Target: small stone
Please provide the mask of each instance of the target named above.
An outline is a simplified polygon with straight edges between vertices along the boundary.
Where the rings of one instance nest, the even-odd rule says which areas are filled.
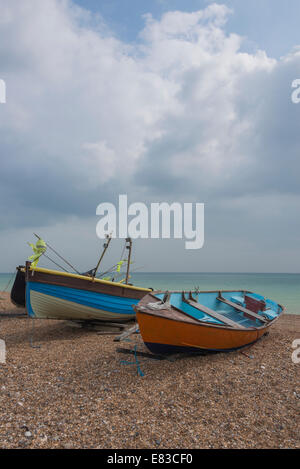
[[[72,449],[73,448],[72,444],[68,443],[66,444],[64,444],[64,449]]]
[[[25,437],[30,438],[32,435],[33,434],[29,431],[26,431],[25,433]]]
[[[26,320],[1,320],[0,336],[9,340],[11,359],[8,366],[0,370],[0,380],[1,448],[10,449],[45,448],[70,449],[148,448],[152,445],[158,452],[164,447],[210,448],[214,449],[227,448],[236,449],[249,448],[299,448],[299,433],[295,418],[300,400],[298,367],[291,364],[292,343],[296,332],[300,335],[300,316],[285,316],[272,327],[270,337],[259,342],[241,358],[238,352],[227,354],[215,354],[194,358],[173,359],[171,364],[167,361],[142,360],[145,373],[145,380],[139,380],[134,369],[119,366],[120,358],[111,337],[99,337],[88,332],[72,332],[59,321],[35,321],[36,339],[43,341],[43,348],[36,354],[23,343],[31,327]],[[141,336],[136,336],[134,341],[144,350]],[[149,388],[155,388],[153,396],[149,396]],[[238,398],[243,394],[249,398],[245,399]],[[105,376],[110,371],[110,380]]]

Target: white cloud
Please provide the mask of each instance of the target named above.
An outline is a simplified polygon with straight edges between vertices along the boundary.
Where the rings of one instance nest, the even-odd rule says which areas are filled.
[[[113,176],[118,167],[116,154],[113,150],[108,147],[105,141],[101,141],[96,143],[84,143],[81,148],[84,150],[83,157],[80,163],[82,164],[83,172],[87,172],[87,176],[88,177],[84,178],[84,183],[92,186],[93,187],[97,187],[99,183],[104,182],[109,179]],[[90,171],[90,168],[93,168],[93,172]]]
[[[281,193],[286,195],[284,201],[288,205],[288,193],[299,193],[299,108],[291,103],[291,81],[300,76],[300,53],[296,48],[280,60],[271,59],[262,51],[252,54],[241,52],[242,38],[235,34],[226,34],[223,27],[231,11],[224,5],[211,4],[206,9],[190,13],[177,11],[165,13],[159,21],[146,15],[144,28],[136,45],[128,45],[117,39],[100,16],[96,18],[70,1],[48,0],[0,1],[0,66],[7,85],[7,105],[0,107],[0,145],[1,165],[0,208],[4,225],[35,224],[37,217],[42,224],[64,216],[90,216],[100,202],[123,192],[146,198],[168,197],[174,200],[186,197],[202,202],[216,204],[218,200],[230,200],[247,195],[241,211],[245,211],[251,200],[257,201],[257,194]],[[227,207],[229,218],[233,214]],[[236,224],[236,214],[231,221]]]

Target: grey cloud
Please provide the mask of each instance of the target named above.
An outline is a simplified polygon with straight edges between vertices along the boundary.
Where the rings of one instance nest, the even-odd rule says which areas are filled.
[[[300,75],[300,54],[293,50],[289,56],[276,61],[259,52],[252,54],[240,53],[241,37],[225,34],[221,26],[227,9],[214,7],[207,10],[205,23],[199,11],[186,15],[180,12],[165,14],[160,21],[149,20],[142,35],[143,42],[129,46],[117,40],[103,24],[91,24],[89,15],[69,2],[27,0],[26,12],[16,0],[0,1],[0,8],[3,13],[0,29],[0,62],[8,89],[8,103],[0,108],[0,205],[2,237],[17,227],[30,228],[35,226],[44,227],[56,240],[55,229],[61,234],[64,223],[70,223],[69,231],[81,221],[94,231],[96,205],[104,201],[117,202],[118,193],[127,193],[130,201],[197,201],[206,203],[206,245],[199,253],[186,253],[181,242],[171,242],[166,253],[165,242],[148,241],[147,255],[151,268],[170,262],[170,268],[180,268],[186,262],[192,270],[209,266],[215,251],[225,263],[235,266],[241,262],[238,250],[249,245],[245,258],[250,265],[256,247],[262,258],[271,237],[273,250],[281,252],[293,269],[296,264],[295,257],[280,245],[282,237],[295,247],[298,241],[289,228],[299,232],[296,213],[299,193],[300,107],[291,102],[291,82]],[[147,242],[138,241],[137,250],[142,257]],[[268,268],[276,268],[269,252]],[[226,254],[222,255],[222,239],[228,246]],[[218,261],[214,260],[214,266],[206,270],[217,270]],[[87,231],[82,230],[81,237],[88,240]],[[21,243],[21,231],[14,239]]]

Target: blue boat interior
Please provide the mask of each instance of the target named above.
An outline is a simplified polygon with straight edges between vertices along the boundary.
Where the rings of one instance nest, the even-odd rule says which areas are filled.
[[[182,292],[170,292],[169,303],[173,306],[192,317],[203,322],[222,325],[224,323],[219,319],[209,315],[206,308],[208,308],[222,316],[231,320],[243,327],[248,328],[259,327],[264,325],[263,319],[274,320],[282,311],[282,307],[274,301],[267,299],[260,295],[246,292],[247,296],[256,300],[265,302],[265,310],[256,312],[262,319],[247,317],[243,312],[219,300],[219,292],[192,292],[192,296],[197,302],[198,307],[204,306],[206,311],[201,311],[192,305],[185,302],[182,297]],[[222,291],[221,294],[224,299],[243,307],[246,308],[245,297],[245,293],[240,291]],[[158,299],[163,300],[165,292],[154,294]]]

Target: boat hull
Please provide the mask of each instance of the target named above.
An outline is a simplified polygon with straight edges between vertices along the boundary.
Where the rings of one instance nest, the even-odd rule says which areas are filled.
[[[161,354],[168,353],[209,351],[232,351],[254,343],[266,333],[268,326],[259,329],[247,330],[230,330],[227,328],[203,324],[191,324],[170,319],[151,315],[143,312],[137,311],[137,318],[140,330],[144,343],[151,352]]]
[[[45,269],[26,270],[26,307],[28,315],[33,318],[48,319],[79,320],[96,320],[106,321],[127,322],[136,316],[132,306],[137,304],[139,301],[150,290],[137,287],[123,285],[110,282],[92,281],[92,279],[84,276],[68,275],[49,271]]]
[[[25,272],[24,267],[18,267],[16,277],[11,291],[10,296],[12,303],[18,307],[25,307],[25,287],[26,289]]]

